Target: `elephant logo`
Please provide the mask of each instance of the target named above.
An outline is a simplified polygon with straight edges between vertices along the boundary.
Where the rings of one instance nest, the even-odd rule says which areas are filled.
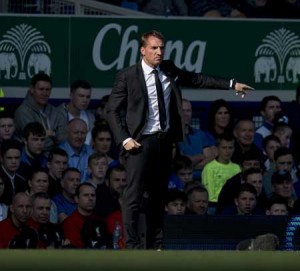
[[[0,80],[1,78],[1,71],[5,71],[4,79],[8,79],[16,77],[18,69],[18,65],[17,60],[15,53],[11,52],[10,53],[6,52],[1,52],[0,55]],[[13,72],[14,70],[14,74]]]
[[[264,78],[264,82],[268,83],[275,80],[277,73],[277,69],[276,65],[275,58],[271,56],[271,57],[262,56],[257,59],[254,66],[255,80],[255,82],[261,82],[261,78],[263,74]],[[271,77],[272,73],[274,75]]]
[[[286,67],[286,77],[289,82],[291,81],[294,83],[298,83],[298,76],[300,73],[300,57],[290,57],[288,60]],[[289,76],[292,75],[292,77]]]
[[[51,61],[48,55],[47,55],[43,53],[32,53],[29,58],[28,60],[27,69],[27,74],[31,77],[35,74],[40,73],[38,72],[43,72],[49,75],[50,77],[51,71]],[[34,72],[32,73],[31,71],[33,70]]]
[[[269,83],[273,81],[277,81],[277,83],[284,83],[287,81],[291,81],[294,83],[298,82],[298,75],[300,72],[300,60],[299,62],[300,54],[300,40],[298,35],[289,30],[285,28],[281,28],[273,31],[268,34],[263,39],[261,44],[257,48],[255,52],[256,60],[254,64],[254,74],[255,82],[258,83],[262,82],[262,76],[264,76],[263,83]],[[286,69],[284,71],[285,64],[287,62]]]
[[[44,41],[44,37],[37,29],[25,24],[20,24],[7,30],[0,40],[0,80],[1,78],[1,71],[5,71],[4,79],[10,80],[18,76],[18,80],[25,80],[29,77],[30,79],[35,73],[44,72],[50,75],[51,71],[51,62],[49,56],[51,53],[51,49],[48,43]],[[26,64],[26,60],[28,60],[27,67]]]

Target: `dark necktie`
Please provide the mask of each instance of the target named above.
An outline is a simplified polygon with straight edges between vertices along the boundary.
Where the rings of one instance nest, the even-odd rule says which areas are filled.
[[[166,115],[166,111],[164,99],[164,96],[161,82],[158,76],[158,71],[155,69],[153,72],[155,76],[155,82],[156,86],[158,103],[159,109],[159,115],[160,125],[162,130],[165,130],[166,126],[166,119],[167,119]]]

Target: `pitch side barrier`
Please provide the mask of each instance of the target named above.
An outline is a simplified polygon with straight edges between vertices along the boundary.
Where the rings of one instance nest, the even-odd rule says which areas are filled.
[[[300,250],[300,216],[267,216],[262,215],[258,216],[234,216],[212,215],[203,216],[191,215],[185,215],[183,216],[166,216],[164,230],[164,249],[195,250],[235,250],[238,243],[243,240],[249,239],[253,239],[259,235],[270,233],[277,235],[280,241],[280,250]]]

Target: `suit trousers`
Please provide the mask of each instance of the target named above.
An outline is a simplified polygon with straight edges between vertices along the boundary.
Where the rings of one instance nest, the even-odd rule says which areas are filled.
[[[127,184],[123,196],[122,210],[126,244],[126,248],[133,249],[140,248],[141,244],[139,239],[138,230],[138,221],[144,194],[148,193],[148,203],[146,206],[146,248],[154,248],[157,236],[162,230],[163,224],[165,195],[167,190],[168,178],[171,170],[172,156],[172,142],[167,132],[164,134],[158,133],[151,135],[143,135],[139,141],[142,146],[139,150],[132,152],[127,152],[126,156]]]

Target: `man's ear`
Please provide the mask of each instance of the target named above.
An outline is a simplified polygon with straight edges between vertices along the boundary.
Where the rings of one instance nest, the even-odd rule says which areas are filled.
[[[77,205],[78,203],[78,197],[79,196],[75,195],[74,199],[76,203]]]

